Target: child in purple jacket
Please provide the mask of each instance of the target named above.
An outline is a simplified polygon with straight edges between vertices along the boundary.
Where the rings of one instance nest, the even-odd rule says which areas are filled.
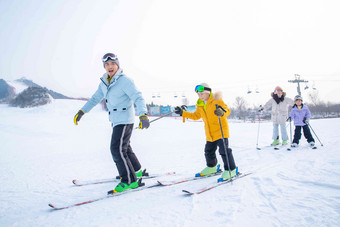
[[[315,146],[315,141],[312,135],[308,126],[308,123],[311,116],[311,114],[307,106],[302,103],[303,101],[302,97],[300,95],[296,95],[298,96],[295,96],[294,101],[295,104],[291,110],[290,115],[291,119],[294,121],[295,129],[293,143],[292,141],[291,147],[297,147],[299,143],[299,141],[301,137],[301,128],[303,128],[303,132],[305,137],[307,141],[311,146]]]

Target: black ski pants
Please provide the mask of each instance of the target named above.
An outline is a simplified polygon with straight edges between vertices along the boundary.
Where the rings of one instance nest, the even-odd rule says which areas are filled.
[[[126,124],[122,125],[116,125],[113,129],[110,148],[113,159],[117,167],[119,174],[121,178],[121,182],[129,184],[137,180],[135,173],[136,171],[140,170],[141,166],[137,158],[130,145],[130,140],[133,128],[133,124]]]
[[[299,140],[301,139],[301,127],[303,130],[304,135],[307,140],[308,143],[313,142],[315,142],[314,138],[313,138],[309,128],[308,125],[303,125],[305,126],[295,126],[294,136],[293,143],[299,144]]]
[[[216,166],[217,162],[216,153],[217,147],[219,148],[219,152],[221,156],[224,163],[224,169],[229,171],[228,166],[228,165],[226,153],[227,153],[229,162],[230,170],[234,170],[236,167],[233,156],[232,151],[233,150],[228,147],[228,138],[224,138],[226,147],[224,149],[223,141],[222,139],[212,142],[207,141],[205,147],[205,153],[206,163],[208,167],[212,167]],[[226,148],[227,152],[224,152]]]

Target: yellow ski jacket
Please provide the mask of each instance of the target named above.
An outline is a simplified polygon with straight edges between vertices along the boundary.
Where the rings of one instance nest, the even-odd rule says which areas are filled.
[[[213,142],[222,138],[221,129],[219,122],[219,118],[213,113],[216,109],[216,104],[222,107],[226,112],[221,118],[221,123],[223,131],[224,138],[229,138],[229,128],[227,118],[230,114],[230,110],[227,106],[222,99],[222,92],[218,92],[214,94],[211,93],[209,100],[205,103],[200,99],[198,99],[195,112],[193,113],[187,111],[183,111],[182,117],[184,122],[186,117],[193,120],[198,120],[202,118],[203,122],[204,120],[205,127],[206,141]]]

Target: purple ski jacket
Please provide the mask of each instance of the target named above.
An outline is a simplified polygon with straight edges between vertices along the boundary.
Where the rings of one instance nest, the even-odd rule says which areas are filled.
[[[305,119],[309,119],[311,116],[311,114],[308,107],[306,105],[302,104],[302,108],[300,111],[295,104],[291,110],[290,115],[290,116],[293,121],[295,126],[302,126],[307,125],[302,121]]]

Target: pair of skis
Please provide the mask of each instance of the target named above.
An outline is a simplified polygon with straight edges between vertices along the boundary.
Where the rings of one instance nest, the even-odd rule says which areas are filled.
[[[286,145],[280,145],[274,146],[274,150],[280,150],[282,148],[287,148],[288,146],[288,144],[284,144]]]
[[[299,147],[286,147],[289,145],[280,145],[274,146],[268,145],[270,146],[265,146],[261,148],[257,147],[257,150],[262,150],[268,148],[273,148],[275,150],[281,150],[283,148],[287,148],[288,151],[298,148]],[[311,149],[317,149],[317,147],[315,146],[310,146]]]
[[[182,179],[171,181],[158,181],[152,184],[139,187],[135,189],[132,189],[117,193],[110,194],[100,197],[77,203],[67,205],[63,205],[59,206],[51,203],[47,205],[56,210],[60,210],[78,206],[91,203],[109,198],[120,196],[132,192],[142,191],[143,190],[161,186],[169,186],[187,182],[197,180],[203,179],[214,176],[219,175],[221,171],[216,173],[205,176],[199,177],[190,177]],[[199,194],[209,190],[225,184],[230,183],[235,180],[248,175],[251,173],[241,174],[240,172],[238,175],[229,180],[219,182],[206,186],[195,191],[186,190],[182,190],[185,194],[190,195]],[[81,185],[81,181],[75,180],[73,182],[74,184],[80,186],[92,184],[97,184],[110,182],[108,179],[100,179],[102,180],[83,181]],[[143,178],[139,179],[139,184],[142,185],[142,179]],[[111,182],[117,179],[111,178]],[[168,173],[164,175],[174,175]],[[165,174],[157,175],[158,176],[162,176]],[[155,178],[156,177],[150,177]]]
[[[96,180],[79,180],[75,179],[71,182],[75,185],[78,186],[83,186],[95,184],[99,184],[116,182],[120,182],[120,177],[118,176],[115,177],[117,178],[98,179]],[[156,178],[162,176],[168,176],[176,174],[175,172],[170,172],[162,174],[150,174],[145,171],[147,170],[144,170],[142,176],[143,179],[147,179]]]
[[[220,186],[226,184],[233,182],[233,181],[246,176],[250,175],[252,173],[247,173],[243,174],[241,173],[237,173],[239,174],[230,179],[220,182],[213,183],[209,185],[204,187],[197,190],[183,190],[181,191],[187,194],[190,195],[200,194],[207,191]]]
[[[81,202],[72,204],[59,206],[51,203],[47,205],[56,210],[60,210],[78,206],[91,203],[109,198],[114,197],[120,196],[128,193],[134,191],[139,191],[158,186],[160,186],[160,184],[158,183],[154,183],[156,184],[153,184],[141,187],[136,188],[136,189],[124,191],[119,193],[110,194],[100,197],[94,198],[96,199],[92,199],[85,201]],[[141,183],[142,178],[138,181],[141,181],[138,183]]]
[[[48,205],[52,208],[56,210],[60,210],[69,208],[82,205],[91,203],[105,199],[113,197],[115,197],[126,194],[130,192],[139,191],[159,186],[162,186],[158,182],[156,183],[144,186],[144,184],[145,183],[141,183],[142,179],[147,179],[154,178],[162,176],[167,176],[177,174],[174,172],[170,172],[163,174],[151,174],[146,173],[146,170],[144,170],[142,176],[143,177],[139,179],[139,185],[143,185],[143,186],[136,188],[136,189],[124,191],[119,193],[107,194],[107,195],[96,198],[81,202],[67,205],[61,205],[61,206],[50,203]],[[121,177],[117,176],[115,177],[117,178],[98,179],[94,180],[81,180],[73,179],[72,183],[77,186],[82,186],[100,184],[106,183],[119,182]]]
[[[289,151],[300,148],[298,147],[288,147],[287,150]],[[317,146],[314,145],[313,147],[312,145],[308,147],[305,148],[317,149]]]

